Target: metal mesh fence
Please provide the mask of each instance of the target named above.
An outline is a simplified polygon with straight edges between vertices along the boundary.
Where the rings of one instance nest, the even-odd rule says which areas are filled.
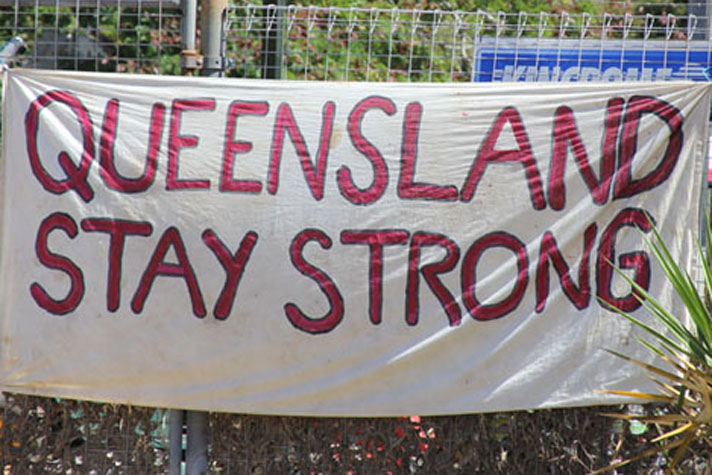
[[[168,455],[166,440],[168,411],[88,402],[5,394],[5,407],[3,412],[0,457],[4,473],[20,474],[39,473],[162,473],[167,471]]]
[[[272,78],[322,80],[395,81],[470,81],[515,80],[524,81],[709,79],[712,54],[707,17],[667,13],[681,9],[670,3],[660,14],[620,12],[590,14],[505,12],[378,9],[238,4],[227,7],[224,25],[224,51],[227,76],[246,78]],[[26,45],[14,64],[35,68],[173,74],[180,73],[181,10],[174,1],[144,2],[134,0],[121,2],[81,0],[0,0],[0,43],[18,36]],[[575,66],[612,73],[587,76],[579,70],[574,74],[566,72]]]
[[[27,2],[19,1],[0,1],[0,43],[17,36],[24,41],[25,47],[13,63],[18,66],[33,68],[92,71],[175,74],[180,73],[179,60],[181,11],[172,3],[137,3],[125,2],[127,6],[117,6],[116,2],[109,3],[78,1]]]
[[[583,474],[636,452],[641,437],[622,424],[602,417],[599,412],[642,411],[640,406],[625,409],[621,407],[593,408],[419,418],[304,418],[211,413],[209,432],[209,472],[227,474],[364,473],[471,473]],[[5,473],[163,474],[168,472],[167,410],[6,394],[0,450],[0,461]],[[704,447],[695,447],[682,464],[683,473],[709,473],[709,462]],[[631,464],[623,473],[657,473],[665,459],[651,460]]]
[[[224,49],[227,77],[370,81],[621,80],[645,78],[656,79],[705,79],[711,59],[707,19],[683,14],[635,14],[619,11],[598,15],[503,13],[389,9],[329,8],[263,5],[230,5],[224,20]],[[603,418],[600,411],[639,411],[635,406],[422,418],[374,419],[291,418],[212,413],[210,421],[210,471],[217,473],[584,473],[631,454],[652,432]],[[87,0],[0,1],[0,44],[18,36],[26,45],[13,64],[34,68],[172,74],[180,72],[182,11],[173,2],[124,2],[119,5]],[[164,473],[168,472],[167,410],[6,394],[0,442],[0,466],[8,473]],[[686,473],[710,473],[709,454],[695,448],[681,466]],[[633,464],[625,473],[658,472],[664,458]],[[565,77],[566,71],[582,64],[588,67],[614,71],[609,76],[583,77],[583,69]],[[692,55],[700,65],[690,69]]]
[[[249,5],[232,7],[228,12],[227,29],[227,54],[235,63],[229,74],[242,77],[273,77],[277,75],[287,79],[394,81],[418,80],[429,81],[469,81],[474,31],[472,27],[478,16],[473,13],[408,10],[318,8],[292,6],[285,8]]]
[[[708,40],[707,19],[693,15],[610,13],[601,14],[473,12],[428,10],[372,9],[301,6],[278,7],[274,5],[240,5],[230,7],[227,16],[225,53],[231,62],[227,75],[248,78],[282,77],[287,79],[383,81],[481,81],[506,80],[535,81],[708,79],[704,75],[710,62],[712,47]],[[591,71],[618,68],[607,75],[588,77],[565,71],[582,64]],[[539,66],[547,68],[547,75],[531,74],[531,67],[538,71]],[[506,64],[509,68],[495,67],[500,63]],[[688,67],[692,61],[700,67]]]

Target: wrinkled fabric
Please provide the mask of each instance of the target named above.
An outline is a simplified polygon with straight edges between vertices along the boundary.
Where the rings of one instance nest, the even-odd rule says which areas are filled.
[[[651,388],[641,371],[603,351],[605,347],[649,361],[629,322],[604,307],[607,301],[647,320],[625,279],[610,267],[612,262],[684,320],[684,312],[641,239],[654,221],[682,267],[693,269],[708,140],[709,86],[697,83],[523,84],[428,84],[328,83],[165,77],[14,70],[4,76],[0,285],[0,387],[6,391],[154,406],[264,414],[371,416],[449,414],[612,403],[618,400],[595,390]]]

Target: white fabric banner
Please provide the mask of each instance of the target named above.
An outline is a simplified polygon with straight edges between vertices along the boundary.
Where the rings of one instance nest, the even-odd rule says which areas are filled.
[[[298,415],[430,415],[595,404],[616,401],[595,390],[648,388],[642,373],[602,350],[606,347],[647,359],[629,323],[604,307],[602,300],[646,318],[628,285],[608,264],[612,261],[681,316],[683,312],[641,239],[654,219],[682,266],[692,267],[707,149],[708,85],[694,83],[526,84],[417,84],[329,83],[185,78],[15,70],[5,74],[3,111],[0,384],[3,390],[62,397],[205,410]]]

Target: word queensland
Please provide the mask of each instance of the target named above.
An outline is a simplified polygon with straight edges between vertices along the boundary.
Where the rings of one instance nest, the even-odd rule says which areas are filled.
[[[418,141],[424,108],[420,102],[410,102],[405,107],[400,161],[395,180],[381,151],[365,135],[360,124],[368,114],[395,115],[398,108],[392,99],[370,95],[357,103],[348,115],[346,129],[354,150],[368,162],[372,170],[371,184],[361,188],[354,182],[350,168],[344,164],[336,171],[336,181],[341,196],[353,205],[373,205],[385,194],[389,183],[397,182],[397,196],[404,200],[471,201],[488,166],[504,162],[520,163],[528,184],[533,208],[563,210],[566,204],[565,173],[567,154],[571,153],[595,204],[604,205],[610,200],[633,196],[659,185],[670,175],[678,160],[683,142],[683,116],[675,107],[654,97],[634,96],[626,101],[622,98],[610,98],[602,121],[603,137],[601,144],[598,177],[592,166],[591,156],[585,147],[572,109],[564,104],[556,109],[552,119],[550,173],[545,187],[538,161],[545,157],[534,157],[526,125],[516,107],[505,107],[496,116],[461,183],[430,184],[417,181],[415,175],[418,158]],[[102,182],[108,189],[123,193],[141,193],[155,185],[160,149],[164,132],[168,128],[167,170],[164,187],[168,191],[219,189],[219,193],[275,194],[279,192],[282,157],[287,139],[292,143],[299,159],[305,182],[314,200],[323,200],[334,124],[336,105],[331,101],[325,102],[322,109],[320,136],[316,154],[312,157],[291,105],[285,101],[278,105],[273,122],[264,124],[273,130],[266,178],[262,180],[235,178],[239,172],[238,155],[250,152],[254,146],[249,140],[236,138],[240,116],[266,116],[271,108],[269,102],[231,102],[224,125],[222,165],[218,177],[179,177],[181,149],[197,147],[201,139],[197,131],[184,131],[181,126],[184,115],[210,112],[216,110],[216,99],[174,99],[169,109],[163,102],[153,103],[150,121],[147,125],[149,138],[143,173],[136,177],[122,176],[116,165],[115,149],[121,106],[117,99],[108,100],[101,122],[101,133],[97,148],[93,123],[97,122],[76,96],[66,91],[49,91],[32,102],[25,116],[27,151],[33,174],[47,192],[59,194],[72,190],[88,203],[94,198],[94,189],[88,178],[92,163],[98,162]],[[81,133],[82,149],[81,157],[75,161],[64,151],[56,158],[66,177],[57,180],[46,168],[39,149],[39,125],[42,112],[53,103],[69,108]],[[664,155],[655,168],[642,177],[633,178],[632,168],[637,149],[640,120],[647,115],[655,115],[669,127],[668,143]],[[508,125],[518,147],[511,149],[497,149],[496,144]]]
[[[491,124],[458,182],[427,183],[417,178],[418,164],[434,157],[419,157],[419,140],[425,108],[418,100],[399,105],[389,97],[370,95],[357,102],[346,115],[344,127],[355,155],[363,159],[372,172],[370,183],[358,185],[349,166],[343,164],[329,174],[337,104],[326,100],[321,107],[318,144],[307,144],[298,115],[289,102],[232,101],[225,116],[210,119],[225,132],[220,137],[221,162],[214,176],[181,176],[181,151],[217,137],[204,129],[186,127],[184,120],[190,114],[215,114],[219,104],[213,99],[175,99],[169,104],[157,101],[151,106],[144,165],[139,176],[121,175],[116,151],[123,108],[119,99],[108,100],[100,117],[96,117],[70,92],[53,90],[33,99],[25,115],[26,152],[34,179],[50,194],[74,193],[87,205],[96,199],[97,185],[135,200],[154,187],[177,196],[186,191],[214,192],[222,196],[279,194],[284,148],[292,145],[312,201],[341,200],[341,206],[375,207],[390,188],[400,201],[472,202],[487,171],[505,162],[519,167],[528,187],[528,203],[521,203],[531,213],[566,210],[566,168],[569,157],[586,187],[590,200],[598,207],[654,189],[669,178],[677,163],[683,146],[683,116],[675,106],[652,96],[612,97],[600,114],[600,148],[588,151],[573,109],[565,104],[552,108],[550,154],[535,157],[527,124],[516,107],[504,106],[493,115]],[[616,255],[618,231],[630,227],[650,232],[651,213],[641,208],[625,207],[608,222],[586,222],[579,231],[580,256],[564,256],[554,230],[543,230],[538,239],[525,243],[515,234],[494,228],[463,241],[427,228],[408,229],[398,225],[398,216],[392,216],[393,225],[381,229],[351,227],[333,232],[305,223],[284,249],[277,249],[304,278],[314,281],[314,291],[322,293],[329,309],[323,315],[308,315],[297,303],[284,301],[285,318],[297,329],[310,333],[328,333],[339,325],[346,313],[348,289],[305,255],[306,246],[334,254],[334,241],[344,246],[364,246],[368,251],[365,261],[343,264],[368,268],[368,282],[363,283],[369,295],[368,322],[378,326],[382,318],[384,294],[384,247],[400,246],[407,255],[405,286],[401,290],[405,303],[405,323],[417,326],[423,281],[439,302],[444,320],[449,326],[459,326],[465,314],[478,321],[502,318],[519,308],[531,280],[534,285],[537,312],[544,311],[550,290],[550,270],[557,274],[562,291],[574,309],[586,309],[596,297],[627,312],[640,306],[631,289],[626,295],[614,294],[612,263],[631,271],[634,283],[648,290],[651,273],[649,256],[642,250]],[[71,281],[66,295],[51,295],[41,281],[32,282],[29,290],[36,305],[54,315],[65,315],[79,309],[85,293],[84,273],[75,260],[50,249],[49,238],[54,232],[74,240],[81,232],[109,235],[106,309],[113,313],[121,308],[121,289],[133,289],[128,306],[136,314],[142,313],[157,279],[167,277],[183,279],[193,315],[203,319],[210,310],[217,320],[227,320],[237,304],[237,290],[248,267],[260,267],[260,262],[250,257],[263,242],[259,229],[237,229],[243,237],[237,249],[230,249],[214,229],[179,229],[176,225],[157,230],[150,216],[128,221],[110,216],[76,219],[69,213],[58,211],[44,217],[36,233],[35,258],[50,271],[63,273]],[[516,270],[509,294],[495,302],[478,299],[478,262],[494,249],[512,254]],[[80,137],[81,155],[73,158],[65,151],[53,155],[42,150],[41,119],[50,106],[66,109]],[[239,129],[240,117],[265,118],[262,127],[272,130],[265,177],[241,176],[240,156],[253,151],[248,129]],[[202,278],[191,263],[195,252],[186,245],[185,233],[197,233],[212,255],[224,270],[224,284],[215,302],[206,302],[201,289]],[[362,127],[365,118],[377,116],[380,121],[400,120],[402,133],[398,166],[393,168]],[[657,118],[665,137],[664,151],[655,164],[637,176],[632,172],[639,147],[640,124],[648,115]],[[121,282],[126,240],[144,239],[154,250],[137,282]],[[425,248],[439,247],[443,256],[438,260],[420,258]],[[325,198],[327,177],[334,177],[339,196]],[[455,288],[444,283],[443,275],[459,270],[459,285]],[[54,155],[64,176],[51,173],[46,166]],[[506,134],[512,138],[513,148],[499,148],[500,138]],[[165,174],[158,180],[159,157],[166,157]],[[90,179],[91,167],[98,167],[99,180]],[[446,151],[436,159],[447,160]]]

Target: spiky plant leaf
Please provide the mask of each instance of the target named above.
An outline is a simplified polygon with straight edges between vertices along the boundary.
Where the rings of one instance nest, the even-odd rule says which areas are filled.
[[[606,394],[627,397],[635,399],[644,400],[653,402],[672,403],[675,399],[671,397],[654,394],[646,393],[635,391],[606,390],[604,391],[596,391],[602,394]]]
[[[683,440],[675,440],[666,444],[650,448],[633,457],[614,463],[602,468],[596,470],[591,474],[599,474],[624,466],[628,464],[665,451],[678,447],[683,444]]]
[[[688,422],[677,428],[663,434],[651,440],[652,443],[658,442],[665,439],[676,436],[676,435],[684,433],[693,433],[691,429],[695,428],[696,424],[693,422]]]
[[[602,473],[644,458],[676,449],[669,462],[667,472],[671,473],[692,444],[706,444],[709,450],[712,446],[712,319],[706,297],[712,296],[712,265],[698,243],[699,260],[703,263],[704,293],[700,293],[689,273],[678,265],[655,226],[651,226],[652,236],[642,236],[650,251],[685,308],[691,324],[689,328],[648,291],[640,286],[621,270],[611,263],[618,273],[632,288],[635,296],[644,308],[666,331],[661,331],[640,319],[609,305],[611,309],[644,331],[651,339],[639,338],[639,342],[661,361],[670,367],[672,371],[647,363],[612,350],[607,350],[613,355],[645,369],[661,390],[663,394],[653,394],[631,391],[601,391],[605,393],[667,404],[665,413],[652,416],[621,414],[603,414],[608,417],[650,424],[669,428],[648,442],[654,445],[631,458],[614,463],[595,472]],[[712,227],[708,220],[706,224],[707,243],[712,246]]]

